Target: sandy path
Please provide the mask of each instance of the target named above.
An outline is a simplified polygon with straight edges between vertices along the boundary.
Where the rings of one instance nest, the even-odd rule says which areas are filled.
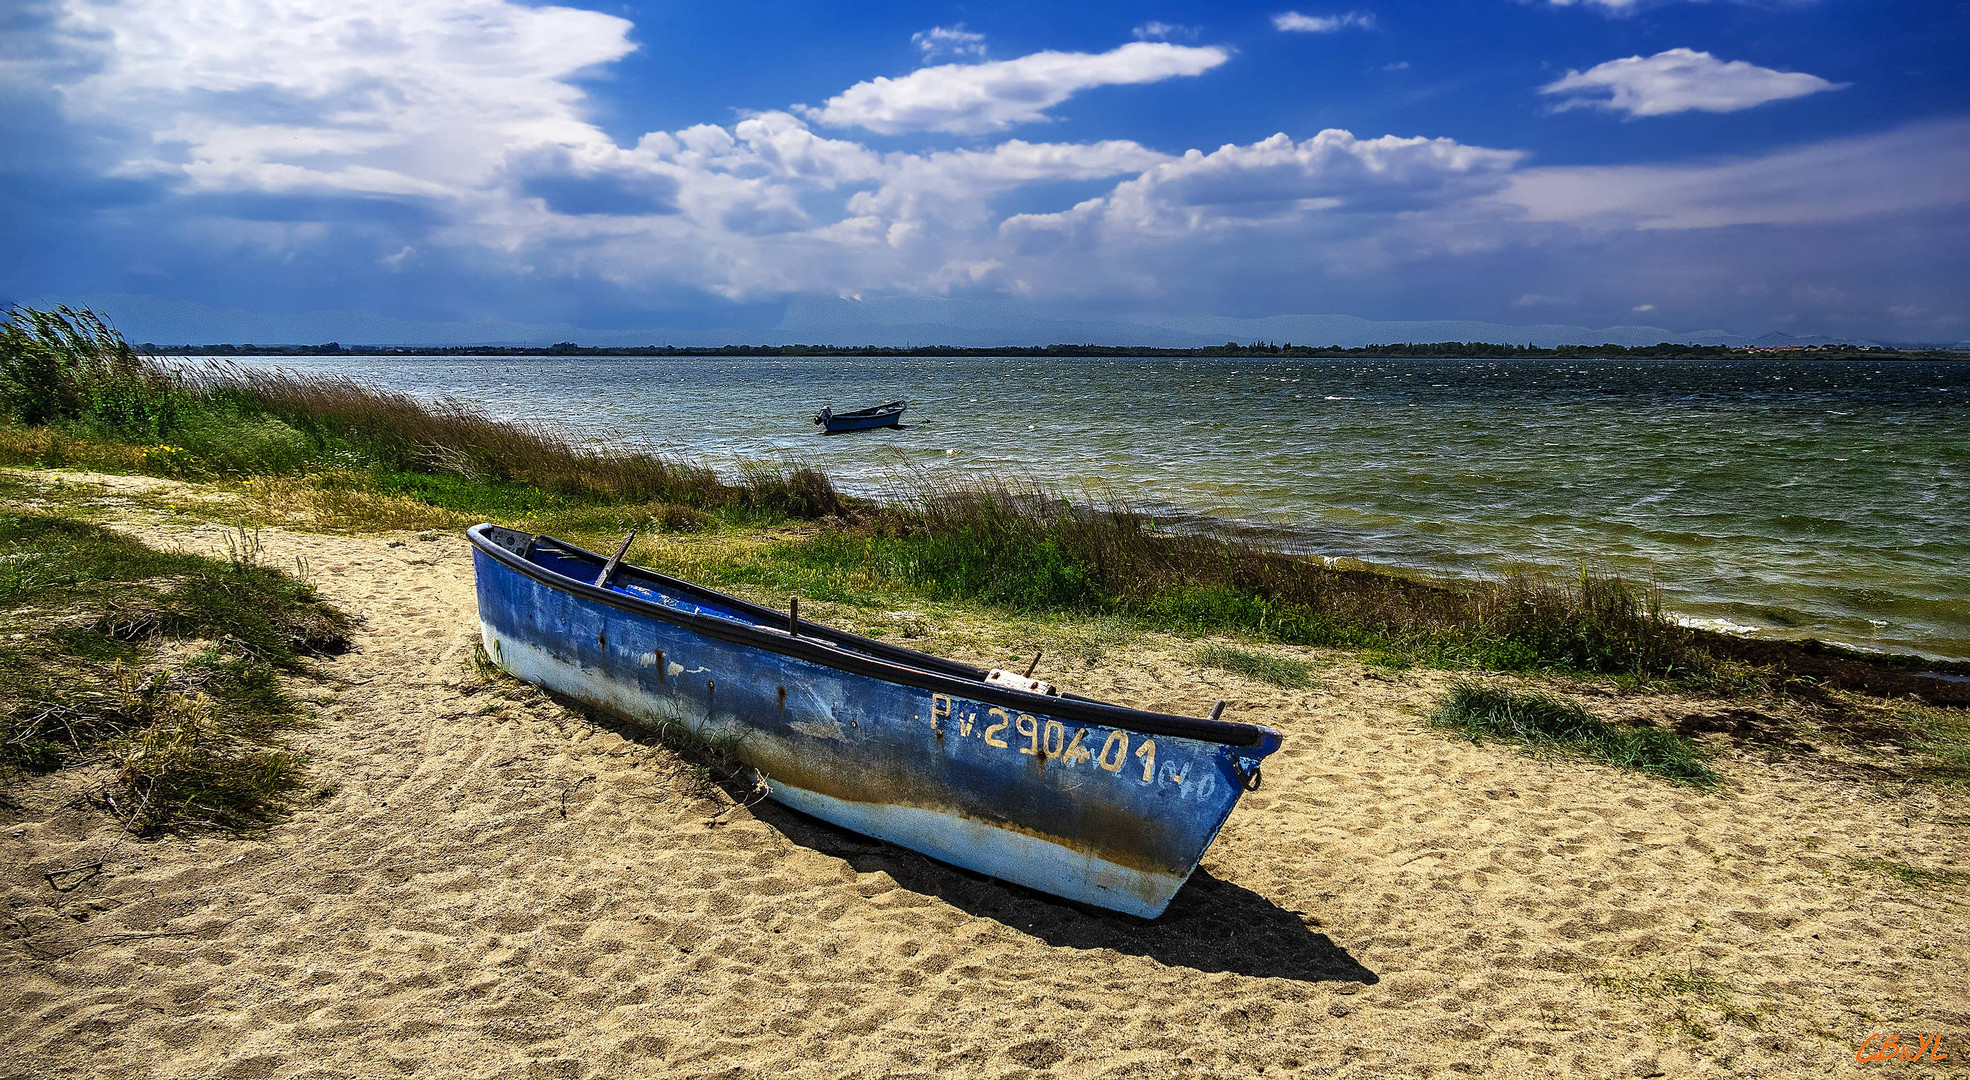
[[[1970,1075],[1970,890],[1913,888],[1843,861],[1878,856],[1937,868],[1970,866],[1970,807],[1928,792],[1897,796],[1746,755],[1724,762],[1734,786],[1707,796],[1629,774],[1444,740],[1419,722],[1445,680],[1434,674],[1377,677],[1344,658],[1323,656],[1320,688],[1287,693],[1192,667],[1180,642],[1154,643],[1058,673],[1072,689],[1154,708],[1233,698],[1235,715],[1282,727],[1288,742],[1166,917],[1153,923],[1072,908],[765,806],[712,819],[731,802],[664,750],[589,725],[533,692],[474,688],[464,661],[476,631],[469,556],[461,538],[405,543],[268,532],[269,558],[306,557],[326,596],[367,620],[358,650],[328,665],[337,682],[318,689],[320,725],[302,735],[316,781],[339,789],[259,839],[124,840],[101,816],[28,791],[1,809],[0,1075],[120,1077],[1153,1076],[1643,1076]],[[1873,1030],[1943,1034],[1946,1063],[1856,1065],[1853,1048]],[[167,524],[131,527],[146,542],[214,551],[218,535]],[[99,858],[107,872],[57,894],[41,873]]]

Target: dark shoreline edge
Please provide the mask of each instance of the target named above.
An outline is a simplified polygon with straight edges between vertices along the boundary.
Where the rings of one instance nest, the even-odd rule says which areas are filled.
[[[1873,360],[1970,361],[1970,349],[1831,345],[1758,347],[1682,345],[1667,342],[1650,346],[1593,345],[1521,346],[1480,342],[1398,343],[1347,348],[1279,343],[1227,344],[1193,349],[1066,344],[990,347],[926,346],[727,345],[723,346],[583,346],[568,341],[549,346],[429,346],[343,345],[337,342],[301,345],[216,344],[164,346],[145,341],[137,349],[156,356],[212,357],[411,356],[480,357],[836,357],[1389,359],[1493,360],[1498,359]]]

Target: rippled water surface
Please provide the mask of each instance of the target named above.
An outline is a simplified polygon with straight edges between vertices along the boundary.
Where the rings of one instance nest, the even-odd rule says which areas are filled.
[[[1675,609],[1696,618],[1773,633],[1970,658],[1970,424],[1970,362],[1352,361],[964,358],[745,358],[611,359],[319,357],[280,360],[294,370],[345,373],[424,396],[453,395],[504,416],[543,419],[579,439],[621,435],[728,467],[740,459],[794,456],[818,463],[849,487],[877,485],[899,462],[1064,485],[1111,484],[1145,502],[1264,526],[1295,549],[1464,574],[1497,573],[1519,562],[1573,570],[1587,563],[1657,580]],[[842,410],[903,396],[911,401],[908,430],[819,438],[808,418],[825,399]]]

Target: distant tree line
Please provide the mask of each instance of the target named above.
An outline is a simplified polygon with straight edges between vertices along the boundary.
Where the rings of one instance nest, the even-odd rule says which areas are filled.
[[[1163,348],[1086,344],[984,347],[934,346],[727,345],[718,347],[640,346],[585,346],[567,341],[548,346],[406,346],[346,345],[334,342],[311,345],[208,344],[163,346],[145,341],[137,348],[153,355],[210,356],[555,356],[611,357],[824,356],[952,357],[1054,357],[1307,358],[1389,359],[1410,358],[1504,359],[1629,358],[1718,359],[1750,355],[1828,359],[1962,359],[1965,349],[1899,349],[1876,346],[1820,345],[1780,349],[1667,343],[1645,346],[1606,344],[1545,347],[1476,342],[1392,343],[1350,348],[1265,342],[1246,344],[1228,341],[1222,345],[1192,348]]]

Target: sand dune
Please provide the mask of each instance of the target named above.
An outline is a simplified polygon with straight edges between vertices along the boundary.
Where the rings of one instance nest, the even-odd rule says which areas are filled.
[[[1284,692],[1190,664],[1188,643],[1161,639],[1052,672],[1073,691],[1188,713],[1225,696],[1235,716],[1281,727],[1288,741],[1167,915],[1153,923],[1081,909],[958,871],[765,804],[747,810],[664,748],[585,722],[533,690],[479,682],[466,663],[476,630],[469,555],[461,537],[403,543],[268,532],[270,558],[306,557],[326,596],[367,621],[357,650],[328,664],[332,681],[309,689],[319,724],[301,735],[315,782],[337,789],[255,840],[193,835],[140,843],[47,784],[17,785],[0,812],[0,875],[7,911],[0,951],[0,1076],[19,1077],[1431,1076],[1970,1075],[1970,889],[1911,887],[1847,860],[1885,857],[1934,868],[1970,866],[1970,809],[1961,797],[1897,790],[1748,753],[1724,759],[1730,787],[1707,795],[1624,772],[1445,740],[1421,722],[1448,679],[1436,673],[1373,673],[1341,654],[1298,651],[1321,665],[1315,690]],[[1855,1063],[1855,1046],[1875,1031],[1943,1034],[1944,1063]],[[159,523],[130,528],[150,544],[214,551],[216,533]],[[99,859],[105,872],[57,893],[42,872]]]

